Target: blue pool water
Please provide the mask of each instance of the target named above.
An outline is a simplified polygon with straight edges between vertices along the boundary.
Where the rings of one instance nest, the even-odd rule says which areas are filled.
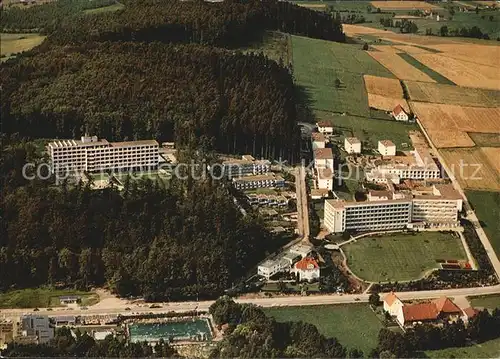
[[[211,340],[212,338],[210,327],[208,321],[205,319],[195,319],[191,320],[186,320],[161,323],[133,324],[129,326],[130,342],[144,342],[142,341],[154,342],[159,341],[162,337],[166,342],[171,338],[174,340],[197,340],[201,339],[206,340]]]

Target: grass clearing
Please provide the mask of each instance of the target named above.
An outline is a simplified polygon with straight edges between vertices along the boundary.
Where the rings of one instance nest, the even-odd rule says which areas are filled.
[[[24,34],[19,33],[15,34],[5,33],[0,33],[0,53],[2,57],[2,61],[7,59],[11,57],[15,54],[29,50],[36,46],[41,44],[44,40],[45,36],[30,33]]]
[[[82,297],[82,305],[91,305],[97,303],[99,299],[98,295],[92,292],[87,292],[71,290],[61,290],[43,287],[32,289],[33,288],[9,291],[4,293],[0,293],[0,308],[44,308],[61,306],[58,296],[77,295]]]
[[[298,307],[264,308],[266,314],[275,318],[278,322],[289,321],[303,321],[315,325],[322,334],[328,337],[336,337],[342,345],[352,348],[357,348],[363,350],[366,356],[369,351],[377,346],[378,333],[383,326],[372,310],[365,304],[354,304],[352,305],[308,306]]]
[[[457,348],[449,348],[440,350],[430,351],[425,352],[426,357],[431,358],[498,358],[500,355],[500,338],[498,338],[493,340],[467,347]]]
[[[398,53],[398,55],[411,65],[426,74],[432,79],[438,83],[441,84],[455,85],[452,81],[443,76],[437,72],[431,69],[420,62],[410,55],[406,53]]]
[[[403,233],[366,237],[342,247],[347,257],[348,265],[352,272],[361,278],[371,282],[388,281],[405,281],[418,279],[431,270],[439,267],[437,259],[450,260],[466,260],[467,256],[458,235],[440,232],[424,232],[420,233]]]
[[[111,5],[93,9],[84,10],[84,14],[98,14],[107,12],[111,12],[123,9],[124,7],[124,5],[120,3],[116,3]]]
[[[280,59],[282,60],[285,65],[289,64],[292,60],[291,51],[291,42],[289,34],[283,33],[276,31],[265,31],[262,41],[250,44],[249,46],[239,49],[245,53],[262,53],[269,58],[279,63]]]
[[[316,116],[319,120],[331,122],[336,131],[342,132],[345,137],[356,137],[361,140],[364,148],[370,147],[376,149],[378,145],[378,141],[388,139],[394,142],[399,149],[411,149],[411,142],[407,132],[414,130],[418,130],[418,125],[411,123],[405,123],[392,120],[379,120],[360,117],[335,115],[327,112],[316,112]]]
[[[500,224],[499,220],[500,216],[500,192],[478,191],[466,190],[466,195],[478,218],[482,227],[489,239],[497,255],[500,256]]]
[[[486,308],[487,309],[492,310],[496,308],[500,308],[500,297],[499,293],[494,295],[489,295],[473,297],[469,297],[468,299],[472,307]]]
[[[500,134],[496,133],[488,133],[472,132],[468,132],[469,137],[473,140],[476,145],[476,146],[483,147],[500,147]]]
[[[303,93],[304,101],[312,108],[318,110],[332,111],[340,113],[344,112],[353,115],[369,117],[370,113],[366,91],[364,86],[363,75],[367,74],[384,77],[394,78],[392,74],[362,50],[362,45],[356,44],[344,44],[296,36],[292,36],[293,69],[296,83]],[[337,78],[341,83],[336,84]]]

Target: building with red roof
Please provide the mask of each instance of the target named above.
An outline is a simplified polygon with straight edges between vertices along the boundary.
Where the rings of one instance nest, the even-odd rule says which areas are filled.
[[[306,280],[311,281],[317,279],[319,279],[320,275],[320,270],[319,265],[315,259],[311,257],[305,257],[293,265],[293,268],[292,272],[298,276],[300,281]]]
[[[400,104],[399,104],[393,109],[392,113],[391,113],[395,120],[400,121],[405,121],[405,122],[409,121],[409,116]]]

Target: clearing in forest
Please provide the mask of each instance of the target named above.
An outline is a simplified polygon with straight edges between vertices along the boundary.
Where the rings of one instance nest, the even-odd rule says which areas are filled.
[[[45,37],[38,34],[29,33],[25,34],[15,33],[17,34],[4,33],[0,33],[0,53],[2,57],[2,60],[7,59],[13,54],[16,54],[25,51],[27,51],[40,44],[44,41]]]

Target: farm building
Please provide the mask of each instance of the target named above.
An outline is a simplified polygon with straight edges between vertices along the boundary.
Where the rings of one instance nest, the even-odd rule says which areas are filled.
[[[378,152],[384,156],[395,156],[396,154],[396,147],[394,143],[392,141],[388,140],[383,140],[378,142]]]
[[[312,146],[313,150],[319,148],[325,148],[326,139],[324,134],[323,134],[319,132],[312,132],[311,137]]]
[[[320,133],[328,135],[332,135],[333,133],[333,126],[328,122],[322,121],[317,123],[316,124],[317,128]]]
[[[344,141],[344,147],[347,153],[361,153],[361,142],[358,138],[354,137],[346,137]]]
[[[393,110],[392,113],[393,118],[398,121],[402,121],[406,122],[409,121],[409,116],[399,103]]]

